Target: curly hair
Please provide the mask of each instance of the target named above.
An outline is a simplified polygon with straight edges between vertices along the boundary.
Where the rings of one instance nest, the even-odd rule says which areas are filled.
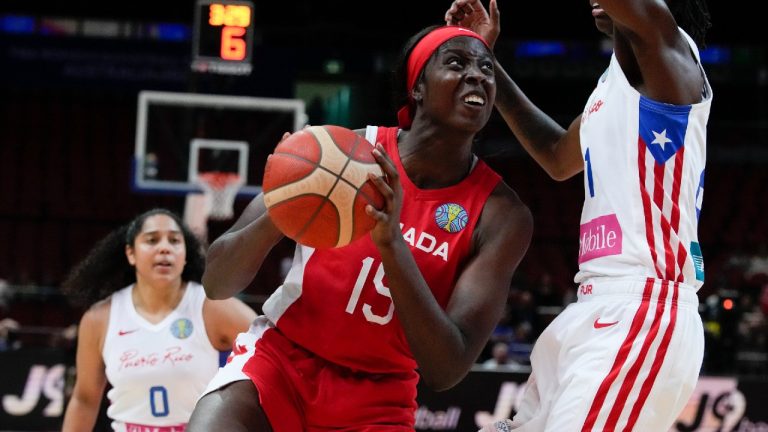
[[[135,268],[130,265],[125,254],[125,245],[134,246],[135,239],[140,233],[145,222],[149,217],[160,214],[170,216],[176,223],[182,232],[186,248],[186,263],[181,276],[182,280],[200,282],[202,277],[205,263],[203,248],[200,242],[191,231],[174,212],[163,208],[155,208],[141,214],[126,224],[111,232],[95,244],[86,257],[75,266],[65,279],[61,287],[65,293],[72,296],[75,302],[88,305],[106,297],[118,290],[136,282]]]
[[[705,35],[708,29],[712,26],[711,22],[711,18],[706,0],[668,0],[667,5],[673,15],[679,26],[687,32],[700,48],[705,47]]]

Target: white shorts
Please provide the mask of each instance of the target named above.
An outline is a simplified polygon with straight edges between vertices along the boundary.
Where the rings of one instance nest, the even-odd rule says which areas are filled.
[[[593,279],[580,285],[577,302],[568,306],[545,330],[536,342],[531,356],[532,370],[525,393],[512,423],[512,429],[518,432],[618,431],[659,432],[668,431],[688,400],[696,384],[703,358],[704,335],[695,288],[686,285],[653,279]]]
[[[233,345],[233,349],[228,358],[225,366],[221,368],[209,383],[206,389],[199,397],[200,398],[216,390],[234,382],[251,379],[243,372],[244,365],[252,356],[255,350],[256,341],[260,338],[267,329],[274,328],[274,324],[266,317],[261,315],[256,317],[248,331],[238,335]]]

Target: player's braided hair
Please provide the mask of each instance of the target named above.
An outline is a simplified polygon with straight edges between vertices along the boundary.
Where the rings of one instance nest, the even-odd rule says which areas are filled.
[[[76,265],[63,282],[62,288],[65,293],[71,295],[75,302],[89,305],[136,281],[135,268],[128,263],[125,253],[125,245],[133,245],[147,218],[159,214],[167,215],[173,219],[180,228],[184,238],[186,250],[186,263],[181,276],[182,280],[199,282],[202,277],[205,261],[201,244],[195,236],[176,214],[166,209],[156,208],[139,215],[130,222],[112,231],[95,245],[84,259]]]
[[[668,0],[667,4],[679,26],[687,32],[700,48],[705,45],[705,33],[711,26],[711,18],[706,0]]]

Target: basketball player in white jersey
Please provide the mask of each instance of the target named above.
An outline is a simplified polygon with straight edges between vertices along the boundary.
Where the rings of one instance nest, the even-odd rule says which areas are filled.
[[[706,133],[712,93],[700,62],[697,46],[710,23],[705,0],[591,0],[584,5],[590,7],[598,29],[612,38],[614,51],[609,64],[580,115],[565,130],[537,108],[497,64],[498,93],[495,105],[524,148],[554,178],[561,181],[584,171],[585,199],[581,220],[578,283],[578,302],[568,307],[539,337],[531,357],[533,370],[524,397],[513,420],[488,425],[485,430],[548,431],[667,431],[686,403],[696,383],[703,356],[703,332],[696,293],[704,281],[702,256],[696,234],[703,191]],[[489,0],[490,16],[479,0],[455,0],[445,15],[447,22],[471,27],[491,42],[499,35],[499,14],[496,0]]]
[[[199,281],[203,272],[204,261],[200,244],[175,214],[163,209],[153,209],[105,237],[73,271],[64,284],[65,289],[90,301],[109,296],[95,304],[84,314],[79,329],[75,387],[64,418],[63,432],[79,432],[93,430],[107,380],[112,387],[107,394],[110,404],[106,411],[116,432],[183,432],[197,399],[219,368],[219,352],[229,350],[238,333],[247,330],[256,313],[236,298],[220,301],[208,300]]]

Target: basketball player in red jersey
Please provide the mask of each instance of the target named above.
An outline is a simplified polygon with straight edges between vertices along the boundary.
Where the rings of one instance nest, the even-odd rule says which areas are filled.
[[[297,246],[292,268],[283,283],[264,305],[264,315],[256,319],[250,332],[239,337],[229,363],[209,385],[210,392],[199,400],[187,431],[268,431],[285,432],[331,430],[366,431],[413,431],[416,406],[416,386],[419,379],[438,391],[452,387],[468,373],[502,314],[513,272],[526,252],[532,233],[531,213],[509,186],[471,151],[473,140],[491,116],[496,90],[492,53],[479,34],[455,26],[426,28],[406,43],[397,75],[400,79],[399,127],[368,127],[364,132],[386,177],[371,179],[387,199],[382,210],[366,209],[377,222],[371,233],[342,248],[320,250]],[[265,211],[261,195],[252,202],[230,230],[211,244],[204,280],[209,297],[226,298],[245,288],[252,280],[270,249],[282,238]]]
[[[482,431],[554,432],[583,431],[668,431],[695,388],[704,352],[704,336],[696,292],[704,283],[704,266],[697,231],[702,200],[706,157],[706,128],[713,96],[697,49],[709,24],[706,0],[591,0],[583,5],[591,11],[597,29],[613,39],[613,53],[607,68],[598,81],[582,112],[565,130],[539,110],[497,64],[499,95],[495,105],[526,151],[555,179],[564,180],[584,171],[584,204],[582,208],[577,275],[578,301],[568,306],[541,334],[531,354],[532,373],[514,419],[486,426]],[[479,0],[455,0],[446,13],[446,22],[469,26],[486,36],[491,46],[500,32],[497,0],[490,0],[490,16]]]

